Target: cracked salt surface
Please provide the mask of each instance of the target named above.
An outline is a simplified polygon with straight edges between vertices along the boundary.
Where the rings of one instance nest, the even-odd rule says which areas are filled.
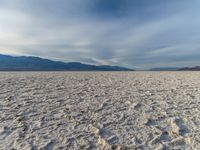
[[[41,150],[64,149],[157,149],[200,149],[200,72],[0,72],[0,149],[4,150],[8,149]]]

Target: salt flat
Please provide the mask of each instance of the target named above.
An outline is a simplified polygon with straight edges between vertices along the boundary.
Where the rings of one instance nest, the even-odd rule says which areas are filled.
[[[163,149],[200,149],[200,72],[0,72],[0,149],[4,150],[17,149],[33,150],[70,149]]]

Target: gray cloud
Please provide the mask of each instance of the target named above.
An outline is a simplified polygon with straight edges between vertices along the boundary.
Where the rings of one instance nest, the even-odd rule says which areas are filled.
[[[200,4],[198,0],[190,2],[185,0],[181,1],[175,0],[163,1],[157,0],[153,1],[143,0],[134,1],[130,0],[113,0],[109,1],[103,0],[42,0],[0,0],[0,53],[11,54],[40,56],[57,60],[68,61],[80,61],[85,63],[119,65],[135,68],[145,68],[163,66],[183,66],[194,65],[200,63],[198,59],[200,45],[198,44],[200,39],[199,29],[200,21],[198,15],[200,11],[197,6]]]

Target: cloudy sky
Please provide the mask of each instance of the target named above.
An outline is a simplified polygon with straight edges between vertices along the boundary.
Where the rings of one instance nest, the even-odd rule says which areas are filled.
[[[200,0],[0,0],[0,54],[23,55],[30,55],[65,61],[78,61],[91,64],[98,64],[119,65],[138,69],[167,66],[189,66],[200,65]]]

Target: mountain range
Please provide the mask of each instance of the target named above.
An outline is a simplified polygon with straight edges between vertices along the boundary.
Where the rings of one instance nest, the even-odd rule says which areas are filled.
[[[200,71],[200,66],[196,66],[194,67],[167,67],[153,68],[148,71]]]
[[[69,62],[67,63],[59,61],[55,61],[38,57],[28,56],[20,56],[14,57],[16,56],[2,55],[0,53],[0,71],[134,71],[133,69],[125,68],[126,67],[114,66],[102,65],[100,66],[85,64],[78,62]]]
[[[153,68],[148,71],[176,71],[180,68],[176,67],[160,67],[158,68]]]
[[[180,68],[179,71],[200,71],[200,66],[196,66],[194,67],[190,67]]]
[[[4,55],[0,54],[0,71],[136,71],[133,69],[117,66],[101,65],[99,66],[95,65],[85,64],[78,62],[68,62],[68,63],[60,61],[55,61],[38,57],[30,56],[16,56]],[[148,71],[200,71],[200,66],[195,66],[197,67],[181,67],[183,68],[175,67],[161,67],[149,69]]]

